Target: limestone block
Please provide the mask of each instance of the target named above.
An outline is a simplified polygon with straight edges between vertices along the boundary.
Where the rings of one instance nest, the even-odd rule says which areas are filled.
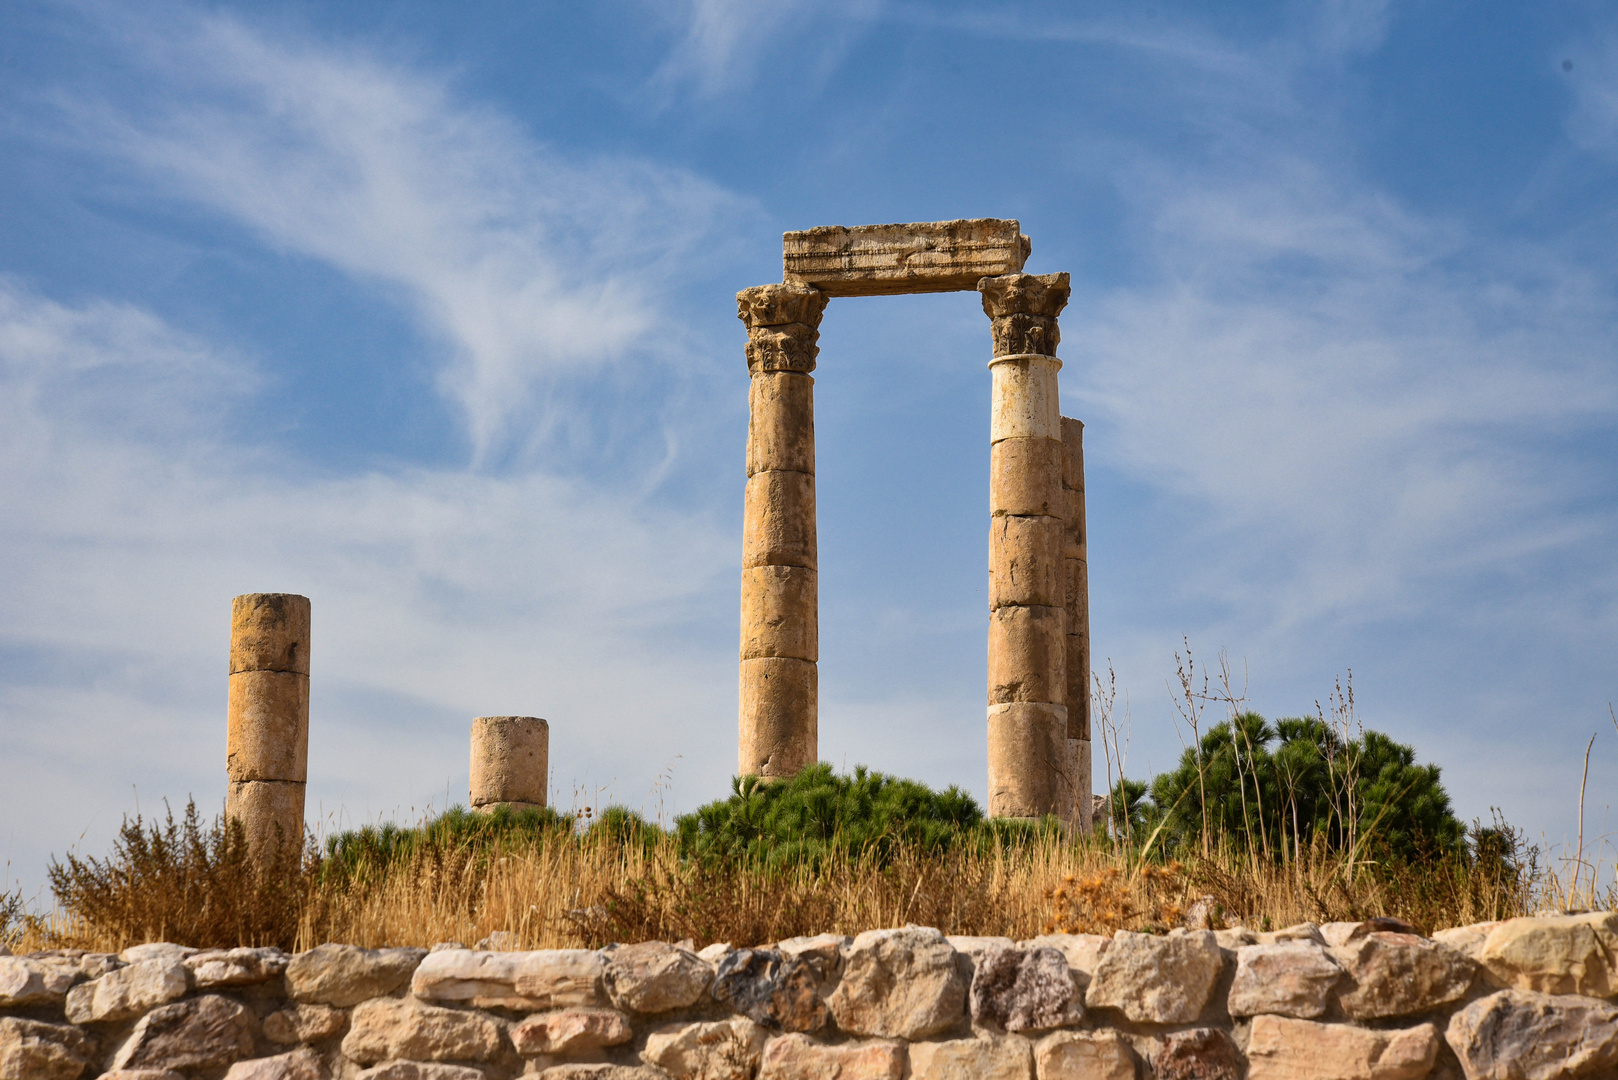
[[[295,672],[307,676],[310,672],[310,646],[311,608],[308,598],[295,594],[261,593],[236,596],[232,604],[230,673],[249,671]]]
[[[282,950],[273,947],[251,948],[244,947],[225,950],[210,950],[197,953],[183,960],[184,967],[191,972],[192,982],[200,989],[219,987],[252,985],[266,982],[283,974],[290,959]]]
[[[1080,420],[1065,416],[1060,418],[1060,436],[1063,446],[1063,486],[1078,496],[1076,503],[1081,512],[1084,505],[1083,494],[1085,489],[1084,474],[1083,438],[1084,423]]]
[[[1066,273],[1035,275],[1010,273],[980,280],[975,286],[981,294],[985,314],[994,319],[1022,313],[1057,316],[1066,305],[1070,296],[1070,276]]]
[[[1056,949],[1045,947],[1027,949],[1006,946],[987,949],[977,958],[970,991],[971,1016],[975,1024],[998,1026],[1009,1032],[1041,1031],[1079,1022],[1083,1017],[1082,992],[1074,980],[1065,956]]]
[[[741,658],[784,657],[818,662],[818,576],[815,570],[797,566],[774,566],[746,567],[742,572],[741,607]]]
[[[1471,960],[1443,945],[1417,935],[1377,931],[1332,948],[1333,957],[1348,975],[1338,997],[1345,1014],[1355,1020],[1391,1018],[1419,1014],[1459,1000],[1467,993],[1477,969]]]
[[[324,944],[309,951],[295,955],[289,962],[285,972],[288,997],[297,1002],[349,1007],[371,998],[387,995],[406,985],[426,951],[415,948],[395,948],[375,950],[340,944]]]
[[[628,1066],[609,1064],[567,1064],[543,1069],[538,1074],[541,1080],[668,1080],[668,1076],[662,1070],[648,1066]],[[531,1072],[524,1075],[535,1075]]]
[[[1618,994],[1618,912],[1599,912],[1581,915],[1517,918],[1500,923],[1490,930],[1477,954],[1479,960],[1503,985],[1550,994],[1582,994],[1599,998]]]
[[[786,233],[783,237],[784,281],[813,286],[829,296],[861,296],[972,290],[982,278],[1019,272],[1032,246],[1015,220],[969,219],[926,223],[891,224],[851,227],[827,226]]]
[[[990,505],[992,515],[1042,516],[1062,517],[1065,512],[1066,497],[1060,481],[1061,443],[1051,438],[1009,438],[992,443],[990,449]]]
[[[530,1016],[511,1029],[510,1037],[518,1053],[524,1056],[547,1054],[563,1054],[614,1046],[630,1041],[635,1035],[627,1017],[616,1010],[597,1008],[573,1008]]]
[[[223,1070],[252,1051],[258,1023],[250,1011],[235,1001],[214,994],[160,1006],[145,1014],[113,1056],[113,1069],[171,1069],[185,1074]]]
[[[307,773],[309,676],[294,672],[246,671],[229,676],[227,739],[227,776],[232,782],[273,780],[305,782]]]
[[[90,1068],[95,1056],[95,1044],[86,1034],[71,1026],[14,1017],[0,1017],[0,1078],[7,1080],[77,1080]]]
[[[989,703],[1032,702],[1061,703],[1064,715],[1063,736],[1068,732],[1065,721],[1066,668],[1065,612],[1058,606],[1012,606],[995,609],[990,614],[988,640],[988,667]]]
[[[803,284],[790,282],[766,284],[745,289],[737,294],[738,316],[749,328],[795,324],[818,326],[829,298],[826,293]]]
[[[1032,1047],[1028,1040],[1018,1036],[991,1036],[962,1039],[914,1043],[909,1048],[911,1080],[1034,1080]]]
[[[544,807],[548,801],[548,757],[549,725],[543,718],[522,716],[488,716],[475,718],[471,725],[470,802],[475,809],[510,802]]]
[[[1331,1024],[1266,1015],[1254,1017],[1246,1050],[1249,1080],[1423,1080],[1433,1068],[1438,1050],[1438,1035],[1435,1026],[1426,1023],[1413,1028],[1371,1030],[1343,1024]]]
[[[1559,1080],[1583,1077],[1610,1077],[1618,1073],[1618,1006],[1578,995],[1552,995],[1510,988],[1472,1002],[1450,1017],[1445,1037],[1471,1080]]]
[[[993,356],[1032,354],[1055,355],[1060,341],[1058,321],[1054,316],[1024,313],[1016,313],[991,320]]]
[[[758,1080],[904,1080],[907,1062],[906,1048],[903,1043],[885,1040],[835,1045],[819,1043],[801,1034],[790,1034],[771,1040],[766,1046]]]
[[[670,1025],[650,1033],[641,1056],[644,1063],[661,1069],[675,1080],[752,1080],[759,1069],[767,1033],[763,1027],[744,1017],[737,1016],[721,1021]]]
[[[1018,356],[998,356],[989,364],[992,378],[990,435],[992,444],[1010,439],[1027,438],[1045,439],[1056,443],[1056,468],[1053,480],[1059,492],[1062,486],[1061,455],[1061,424],[1058,379],[1061,362],[1055,356],[1022,355]],[[1063,517],[1065,501],[1054,509],[1053,516]]]
[[[127,965],[157,959],[183,961],[199,953],[200,949],[168,942],[153,942],[130,946],[118,954],[118,959]]]
[[[1321,945],[1307,941],[1291,941],[1285,943],[1252,945],[1238,948],[1236,974],[1229,994],[1228,1005],[1231,1015],[1237,1017],[1270,1014],[1309,1019],[1323,1016],[1329,1009],[1334,988],[1343,974],[1342,970]]]
[[[846,953],[843,978],[827,1002],[839,1028],[851,1034],[915,1040],[940,1033],[959,1023],[964,1017],[967,989],[958,972],[954,951],[936,928],[908,927],[900,929],[866,931],[856,937]]]
[[[752,376],[749,394],[750,418],[746,451],[747,476],[773,470],[815,473],[815,455],[813,395],[814,379],[810,376],[793,372],[757,372]]]
[[[1016,944],[1008,938],[997,936],[991,937],[968,935],[946,935],[945,939],[957,952],[957,965],[969,988],[969,1008],[970,1006],[970,989],[978,960],[983,954],[992,948],[1012,948]]]
[[[1115,1030],[1094,1031],[1059,1031],[1046,1036],[1035,1045],[1034,1056],[1038,1080],[1136,1080],[1136,1056],[1128,1040]]]
[[[1501,919],[1461,927],[1451,928],[1437,931],[1430,935],[1432,939],[1451,948],[1482,965],[1482,949],[1491,932],[1502,923]]]
[[[766,373],[787,372],[806,375],[815,369],[818,352],[818,330],[812,326],[797,323],[775,326],[749,328],[745,353],[749,371],[754,375]]]
[[[255,851],[265,849],[272,843],[288,844],[292,850],[301,849],[303,840],[303,816],[306,786],[302,783],[287,781],[232,781],[227,788],[226,817],[242,821],[248,845]]]
[[[1151,1059],[1156,1080],[1244,1080],[1243,1056],[1231,1037],[1223,1030],[1205,1027],[1174,1032],[1161,1037]]]
[[[814,569],[817,565],[815,479],[813,475],[799,472],[771,471],[756,474],[747,480],[745,493],[743,548],[743,566],[788,565]]]
[[[327,1080],[328,1073],[319,1055],[306,1047],[273,1056],[240,1061],[232,1065],[225,1075],[224,1080]]]
[[[494,952],[451,949],[429,954],[412,976],[412,994],[419,999],[470,1004],[479,1007],[500,1007],[524,1010],[610,1005],[604,985],[607,963],[600,952],[581,949],[538,950],[529,952]]]
[[[989,605],[991,610],[1013,605],[1026,606],[1063,607],[1066,598],[1065,563],[1063,552],[1063,523],[1057,517],[991,516],[989,548]]]
[[[389,1061],[355,1074],[354,1080],[487,1080],[487,1074],[481,1069],[462,1065],[408,1061]]]
[[[410,999],[380,998],[360,1003],[352,1013],[349,1031],[342,1041],[342,1054],[361,1065],[396,1059],[420,1061],[491,1061],[499,1057],[504,1041],[500,1029],[491,1019],[480,1014],[423,1004]]]
[[[1102,956],[1111,943],[1111,936],[1091,934],[1051,934],[1038,936],[1027,941],[1017,943],[1020,947],[1028,949],[1046,947],[1055,949],[1063,954],[1078,986],[1081,990],[1088,986]]]
[[[1066,735],[1066,707],[1049,703],[1015,702],[988,706],[988,741],[989,815],[995,817],[1038,817],[1047,814],[1065,815],[1070,809],[1072,797]]]
[[[653,941],[617,947],[607,955],[605,981],[615,1005],[632,1012],[653,1013],[691,1006],[700,999],[714,979],[714,970],[692,952],[663,942]]]
[[[818,935],[796,937],[779,942],[776,947],[784,956],[799,958],[809,964],[825,992],[829,992],[843,971],[843,951],[852,944],[852,938],[845,935],[828,933]]]
[[[65,1013],[69,1021],[78,1024],[129,1019],[140,1016],[152,1009],[183,997],[189,989],[188,970],[180,963],[163,959],[135,963],[73,988],[67,996]]]
[[[0,1008],[60,1005],[69,991],[83,976],[77,965],[51,962],[42,958],[9,956],[0,957]]]
[[[739,773],[773,779],[790,777],[817,760],[818,671],[814,662],[789,658],[757,658],[740,662]]]
[[[715,999],[767,1028],[795,1032],[816,1032],[828,1024],[830,1014],[820,996],[821,976],[807,959],[770,949],[740,949],[729,953],[719,965],[712,990]]]
[[[347,1010],[324,1005],[300,1004],[280,1009],[265,1018],[262,1027],[265,1038],[278,1044],[316,1043],[340,1034],[346,1026],[348,1018]]]
[[[180,1073],[172,1070],[162,1069],[119,1069],[109,1071],[101,1074],[99,1080],[188,1080]],[[6,1076],[3,1072],[0,1076]]]
[[[1164,937],[1118,930],[1100,962],[1084,997],[1087,1008],[1115,1008],[1132,1021],[1171,1024],[1195,1023],[1208,1004],[1223,969],[1223,957],[1213,933],[1206,931],[1172,932]]]

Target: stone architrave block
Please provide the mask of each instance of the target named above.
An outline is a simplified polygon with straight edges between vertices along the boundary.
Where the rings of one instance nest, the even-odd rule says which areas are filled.
[[[220,1071],[252,1053],[258,1023],[252,1012],[237,1002],[218,995],[209,995],[160,1006],[145,1014],[113,1056],[113,1069],[170,1069],[187,1074]]]
[[[864,932],[856,937],[846,953],[843,977],[827,1003],[838,1026],[849,1034],[916,1040],[944,1032],[964,1019],[967,988],[958,971],[955,951],[935,928],[908,927]]]
[[[189,989],[188,970],[182,963],[162,960],[150,960],[136,963],[113,971],[99,978],[72,988],[67,997],[65,1012],[68,1020],[78,1024],[125,1020],[141,1016],[152,1009],[184,997]]]
[[[389,994],[407,984],[427,951],[417,948],[394,948],[375,950],[340,944],[325,944],[291,958],[285,971],[288,994],[294,1001],[349,1008],[369,999]]]
[[[1381,1019],[1417,1015],[1463,999],[1472,984],[1477,968],[1471,960],[1445,946],[1413,934],[1376,931],[1332,948],[1332,955],[1348,976],[1338,998],[1345,1014],[1355,1020]]]
[[[655,1013],[691,1006],[700,999],[714,980],[714,970],[693,953],[669,944],[653,941],[618,947],[607,956],[605,971],[606,985],[615,1005],[632,1012]]]
[[[1504,986],[1550,994],[1582,994],[1595,997],[1618,996],[1618,912],[1600,912],[1578,915],[1518,918],[1496,924],[1488,933],[1475,957]]]
[[[571,1053],[618,1045],[629,1041],[635,1036],[628,1017],[616,1010],[597,1008],[575,1008],[529,1016],[510,1030],[510,1037],[518,1053],[524,1056]]]
[[[783,238],[783,269],[785,282],[812,286],[828,296],[862,296],[974,290],[981,278],[1018,273],[1032,248],[1029,239],[1021,234],[1017,220],[968,219],[939,222],[877,225],[853,227],[827,226],[786,233]]]
[[[1030,1042],[1024,1037],[987,1035],[973,1038],[912,1043],[909,1048],[911,1080],[1034,1080],[1033,1056]]]
[[[607,961],[598,951],[579,949],[538,950],[527,952],[496,952],[450,949],[427,955],[411,978],[412,994],[420,1000],[470,1004],[476,1007],[501,1007],[529,1011],[570,1007],[609,1006],[604,984]]]
[[[1173,932],[1163,937],[1119,930],[1104,955],[1084,995],[1087,1008],[1115,1008],[1131,1021],[1170,1024],[1194,1024],[1209,1003],[1223,969],[1223,956],[1212,931]]]
[[[273,1056],[238,1061],[230,1067],[222,1080],[328,1080],[328,1072],[319,1055],[309,1048],[300,1048],[289,1052]]]
[[[1062,953],[1052,948],[1023,949],[1009,946],[998,946],[984,950],[977,959],[970,992],[971,1015],[975,1024],[998,1026],[1009,1032],[1042,1031],[1075,1023],[1083,1019],[1082,994]]]
[[[1135,1080],[1137,1058],[1128,1040],[1119,1032],[1108,1030],[1092,1031],[1059,1031],[1046,1036],[1035,1045],[1034,1056],[1038,1080]]]
[[[492,1061],[499,1057],[505,1041],[495,1021],[477,1013],[426,1005],[410,999],[374,998],[354,1008],[349,1029],[341,1044],[343,1056],[364,1065],[396,1059],[423,1061]]]
[[[1424,1080],[1432,1070],[1440,1047],[1437,1029],[1430,1023],[1411,1028],[1373,1030],[1342,1024],[1330,1024],[1261,1014],[1253,1019],[1247,1047],[1248,1080]]]
[[[1238,1017],[1268,1014],[1307,1019],[1323,1016],[1330,1008],[1334,989],[1344,973],[1323,946],[1309,941],[1289,941],[1284,943],[1251,945],[1238,948],[1236,973],[1228,997],[1229,1013]]]
[[[802,1034],[793,1033],[770,1041],[766,1046],[757,1080],[904,1080],[908,1058],[905,1043],[884,1040],[832,1045],[817,1042]]]
[[[90,1066],[96,1056],[94,1041],[74,1026],[8,1016],[0,1018],[0,1077],[19,1080],[77,1080]]]
[[[723,1021],[668,1025],[649,1034],[641,1057],[645,1063],[660,1069],[674,1080],[753,1080],[759,1068],[768,1032],[763,1027],[744,1017],[735,1016]]]
[[[1547,994],[1510,988],[1472,1002],[1451,1017],[1444,1037],[1462,1064],[1469,1080],[1556,1080],[1618,1076],[1618,1005],[1581,996]]]

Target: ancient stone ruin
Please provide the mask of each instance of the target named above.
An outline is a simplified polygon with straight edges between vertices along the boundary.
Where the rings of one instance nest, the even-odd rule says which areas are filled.
[[[992,323],[988,676],[988,810],[992,816],[1027,817],[1055,814],[1086,829],[1091,807],[1088,604],[1081,422],[1060,416],[1057,317],[1070,296],[1068,275],[1021,273],[1032,245],[1015,220],[977,219],[917,224],[817,228],[784,235],[784,282],[745,289],[737,297],[751,379],[742,577],[738,771],[766,778],[786,778],[818,760],[818,583],[813,390],[820,319],[831,297],[976,290]]]
[[[240,595],[233,600],[227,727],[227,818],[242,821],[251,848],[265,853],[275,844],[302,846],[308,747],[311,606],[309,599],[295,594],[261,593]]]
[[[517,810],[545,807],[548,799],[548,722],[541,718],[520,716],[492,716],[473,719],[471,731],[470,799],[473,810],[490,813],[502,805]]]

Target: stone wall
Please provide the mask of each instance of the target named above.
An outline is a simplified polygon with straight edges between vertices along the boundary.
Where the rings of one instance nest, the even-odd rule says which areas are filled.
[[[554,1080],[1081,1080],[1141,1078],[1291,1080],[1618,1076],[1618,913],[1515,919],[1420,936],[1393,920],[1299,926],[1272,933],[1181,930],[1165,935],[1054,935],[1027,941],[951,937],[920,927],[793,939],[767,949],[688,948],[656,942],[594,950],[367,949],[329,944],[291,957],[275,949],[194,950],[165,944],[139,945],[115,956],[68,950],[0,958],[0,1078],[156,1080],[497,1080],[532,1074]]]

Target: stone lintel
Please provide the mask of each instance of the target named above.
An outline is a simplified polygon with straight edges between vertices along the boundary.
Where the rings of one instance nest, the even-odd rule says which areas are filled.
[[[783,234],[784,282],[812,286],[829,296],[861,296],[975,290],[979,279],[1020,272],[1032,246],[1028,237],[1021,235],[1018,221],[986,218],[927,223],[889,224],[854,227],[826,226]]]

